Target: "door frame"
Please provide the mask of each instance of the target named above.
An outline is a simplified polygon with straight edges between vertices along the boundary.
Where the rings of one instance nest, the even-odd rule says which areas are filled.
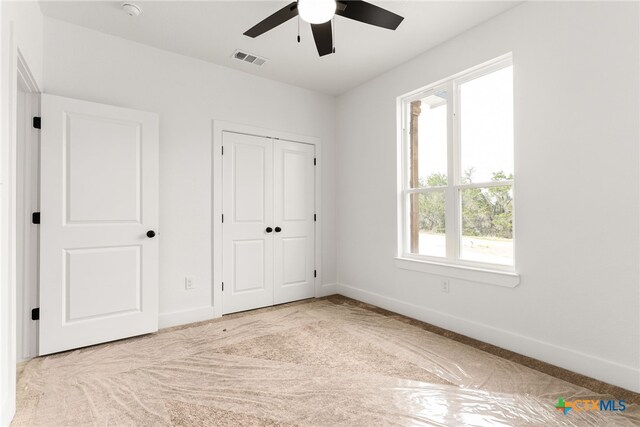
[[[13,21],[9,23],[5,39],[0,37],[3,50],[2,59],[7,66],[0,71],[0,91],[3,95],[0,107],[0,190],[0,325],[0,372],[2,399],[0,403],[0,424],[9,424],[15,412],[16,404],[16,364],[18,360],[18,341],[22,345],[23,339],[36,339],[34,332],[32,337],[25,337],[18,318],[23,316],[23,306],[16,296],[22,284],[17,284],[17,271],[26,267],[20,264],[21,259],[17,251],[17,238],[23,236],[18,215],[22,214],[21,207],[17,205],[18,178],[23,171],[17,160],[18,128],[18,85],[30,99],[37,96],[40,90],[27,62],[22,53],[15,37]],[[34,101],[20,113],[38,115],[39,103]],[[24,132],[24,139],[34,137],[34,132]],[[30,117],[25,120],[28,129],[31,121]],[[30,331],[35,331],[34,325],[29,325]]]
[[[39,306],[39,226],[32,224],[31,219],[31,212],[39,212],[40,195],[39,191],[40,179],[40,131],[33,127],[31,117],[40,117],[40,91],[21,53],[18,51],[17,60],[18,76],[18,84],[22,86],[26,96],[23,114],[25,116],[22,140],[16,139],[17,144],[23,144],[24,148],[16,147],[16,192],[23,192],[21,204],[17,203],[16,208],[17,217],[16,228],[17,240],[22,240],[22,249],[16,256],[16,271],[17,283],[16,301],[17,331],[17,362],[25,362],[37,356],[37,344],[39,324],[31,319],[31,310]]]
[[[212,299],[211,303],[213,307],[214,317],[222,317],[222,254],[222,197],[223,191],[222,172],[222,154],[223,132],[229,132],[314,145],[315,149],[316,164],[315,169],[315,210],[317,217],[315,224],[314,244],[315,248],[315,267],[317,274],[314,280],[314,287],[315,297],[323,296],[322,289],[322,225],[323,221],[321,192],[322,172],[321,138],[302,135],[260,127],[219,120],[213,120],[212,179],[212,247],[213,267]]]

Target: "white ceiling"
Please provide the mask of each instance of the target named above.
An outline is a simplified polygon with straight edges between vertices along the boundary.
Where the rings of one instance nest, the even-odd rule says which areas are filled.
[[[120,9],[120,1],[40,1],[44,15],[152,46],[294,85],[334,95],[342,93],[404,62],[436,45],[513,7],[521,2],[503,1],[465,1],[370,1],[406,18],[396,31],[382,29],[336,16],[335,37],[336,53],[320,58],[317,53],[308,23],[300,22],[302,43],[296,43],[298,19],[293,19],[255,39],[243,36],[243,32],[290,2],[287,1],[132,1],[143,8],[143,14],[136,18],[129,16]],[[260,67],[233,59],[232,54],[237,48],[269,59],[268,63]]]

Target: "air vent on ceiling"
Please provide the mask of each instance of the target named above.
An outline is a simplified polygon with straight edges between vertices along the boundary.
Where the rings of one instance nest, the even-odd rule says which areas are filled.
[[[268,59],[260,57],[256,55],[245,52],[238,50],[236,50],[233,55],[233,58],[245,62],[260,66],[264,65]]]

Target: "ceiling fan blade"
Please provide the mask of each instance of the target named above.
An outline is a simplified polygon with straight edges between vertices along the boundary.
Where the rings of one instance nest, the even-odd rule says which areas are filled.
[[[336,14],[344,17],[372,25],[392,30],[396,29],[404,19],[403,17],[367,2],[359,0],[351,0],[347,1],[338,1],[338,5]]]
[[[327,22],[322,24],[311,24],[312,31],[317,49],[320,57],[321,56],[333,53],[332,26],[331,20]]]
[[[244,33],[244,35],[254,38],[284,23],[294,17],[298,15],[297,2],[295,1],[266,18]]]

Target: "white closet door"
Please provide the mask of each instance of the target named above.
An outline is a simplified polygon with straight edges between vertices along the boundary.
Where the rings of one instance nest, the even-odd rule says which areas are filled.
[[[315,196],[314,145],[282,141],[274,141],[274,287],[274,303],[278,304],[313,297],[315,293],[314,284],[314,261],[315,257],[314,242],[314,216]]]
[[[273,231],[268,232],[267,227],[273,228],[273,144],[271,139],[228,132],[223,132],[224,153],[223,158],[223,264],[223,314],[273,305]]]
[[[42,355],[156,331],[158,324],[158,237],[148,237],[148,231],[158,231],[158,118],[156,114],[48,95],[42,95],[41,168],[40,287],[39,355]]]

